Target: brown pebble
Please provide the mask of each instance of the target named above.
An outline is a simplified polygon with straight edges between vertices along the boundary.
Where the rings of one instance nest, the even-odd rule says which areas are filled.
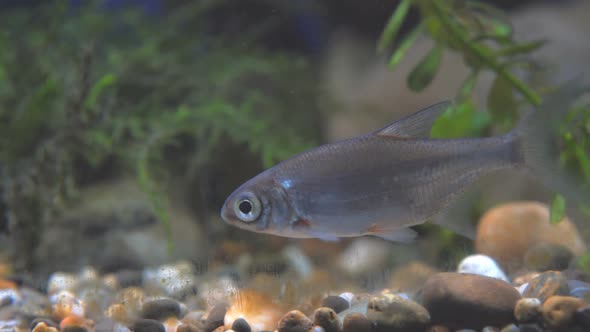
[[[499,205],[487,211],[481,218],[478,224],[475,245],[478,253],[486,254],[498,261],[507,272],[511,272],[518,268],[522,267],[525,254],[530,248],[542,243],[561,244],[578,256],[586,250],[585,245],[575,225],[566,217],[557,224],[550,224],[549,219],[549,209],[547,205],[538,202],[522,201]]]
[[[520,323],[524,323],[539,322],[542,316],[541,309],[542,304],[540,300],[536,298],[521,298],[516,304],[514,312],[516,320]]]
[[[371,332],[372,328],[372,324],[371,323],[366,316],[360,313],[348,313],[344,318],[343,323],[343,327],[342,332]]]
[[[543,317],[546,324],[550,327],[557,330],[569,328],[573,324],[575,312],[586,305],[584,301],[575,297],[565,296],[552,296],[546,300],[542,307]]]
[[[517,290],[512,286],[504,281],[494,278],[478,275],[445,272],[436,274],[430,277],[422,288],[421,303],[429,312],[433,323],[442,325],[457,329],[463,328],[480,329],[486,326],[502,326],[514,322],[514,310],[516,303],[521,297]]]
[[[441,325],[433,325],[429,327],[425,332],[451,332],[450,329],[445,326]]]
[[[320,326],[327,332],[341,332],[341,326],[340,322],[336,313],[333,309],[326,307],[320,307],[314,312],[313,319],[313,324]]]
[[[58,329],[52,326],[48,326],[45,322],[39,322],[39,323],[35,325],[35,326],[32,330],[32,332],[58,332]]]
[[[224,325],[224,319],[227,311],[228,305],[225,303],[219,303],[212,308],[208,314],[205,320],[204,325],[204,331],[209,332],[213,331],[219,327]]]
[[[183,323],[176,328],[176,332],[201,332],[202,330],[197,326],[193,324],[189,324]]]
[[[390,332],[399,331],[407,332],[414,331],[421,332],[430,325],[430,317],[428,312],[424,307],[413,301],[402,297],[398,295],[386,292],[378,296],[371,298],[368,304],[367,317],[374,325],[376,332],[386,331]]]
[[[542,273],[530,281],[526,289],[523,294],[523,297],[532,298],[538,298],[541,302],[545,302],[550,296],[559,295],[565,296],[569,295],[569,288],[567,279],[560,271],[547,271]]]
[[[311,330],[313,326],[312,321],[300,311],[296,310],[292,310],[284,315],[279,321],[278,326],[278,332],[306,332]]]

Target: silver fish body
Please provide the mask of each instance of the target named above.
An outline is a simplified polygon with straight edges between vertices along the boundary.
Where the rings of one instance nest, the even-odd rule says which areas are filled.
[[[374,235],[391,240],[407,242],[416,235],[408,227],[424,222],[446,207],[474,181],[484,174],[501,169],[527,166],[535,168],[545,150],[538,147],[538,121],[533,121],[508,134],[491,138],[435,139],[427,137],[432,123],[446,108],[447,104],[439,104],[400,120],[385,128],[370,134],[320,146],[295,156],[269,169],[248,181],[229,196],[220,213],[225,221],[238,227],[254,231],[290,237],[308,238],[313,237],[327,240],[365,235]],[[249,218],[244,212],[251,212]]]

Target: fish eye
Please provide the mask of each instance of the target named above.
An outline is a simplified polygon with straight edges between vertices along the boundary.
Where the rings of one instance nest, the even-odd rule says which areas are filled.
[[[248,192],[243,195],[243,197],[237,200],[234,205],[234,212],[239,219],[245,222],[251,222],[257,219],[261,212],[261,205],[259,200],[253,193]]]

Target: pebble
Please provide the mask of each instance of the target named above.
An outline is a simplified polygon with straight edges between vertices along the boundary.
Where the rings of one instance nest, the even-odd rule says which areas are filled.
[[[374,325],[377,331],[423,331],[430,323],[430,316],[427,310],[416,302],[404,298],[398,295],[389,293],[385,293],[370,299],[367,312],[367,317]]]
[[[50,301],[53,305],[53,312],[56,317],[62,319],[68,316],[73,315],[81,317],[85,316],[84,304],[72,293],[69,291],[63,290],[55,294],[50,297]]]
[[[120,303],[115,303],[108,307],[105,311],[105,316],[109,317],[114,321],[121,324],[128,324],[132,322],[135,318],[133,314],[129,312],[129,310],[126,305]]]
[[[539,322],[542,315],[541,309],[542,305],[541,301],[536,298],[521,298],[516,304],[515,308],[514,313],[516,320],[520,323],[524,323]]]
[[[558,330],[568,329],[574,322],[574,316],[577,310],[585,306],[587,304],[582,300],[574,297],[566,296],[550,296],[543,304],[542,310],[544,321],[548,327]]]
[[[143,283],[146,288],[163,290],[168,296],[175,298],[182,298],[188,295],[196,293],[196,283],[192,264],[185,262],[179,262],[174,264],[163,265],[154,269],[147,269],[143,272],[142,277]]]
[[[79,279],[76,275],[68,273],[60,272],[55,272],[49,277],[47,286],[47,290],[48,294],[54,294],[61,291],[71,291],[75,289],[78,284]]]
[[[214,330],[219,327],[224,325],[224,318],[227,311],[227,304],[223,303],[219,303],[212,308],[208,314],[204,322],[204,332],[210,332]]]
[[[451,332],[450,329],[445,326],[441,325],[432,325],[425,331],[428,332]]]
[[[247,321],[243,318],[239,318],[235,320],[234,321],[232,325],[232,330],[234,330],[236,332],[251,332],[251,328]]]
[[[586,329],[586,330],[590,330],[590,306],[587,305],[583,307],[578,309],[577,308],[574,318],[578,325]]]
[[[542,273],[530,281],[524,291],[523,296],[529,298],[538,298],[541,302],[545,302],[550,297],[554,295],[560,295],[565,296],[569,295],[569,288],[567,279],[560,271],[547,271]]]
[[[134,322],[134,323],[130,328],[131,331],[136,332],[166,332],[164,325],[160,322],[156,320],[148,319],[139,319]]]
[[[342,332],[372,332],[372,325],[366,316],[360,313],[349,313],[344,317],[342,326],[343,324]]]
[[[507,277],[500,267],[491,257],[485,255],[477,254],[475,255],[471,255],[465,258],[459,263],[457,271],[459,273],[468,273],[486,276],[499,279],[504,281],[509,282]]]
[[[146,302],[142,305],[141,317],[147,319],[160,320],[164,320],[170,317],[175,317],[179,318],[181,311],[180,305],[177,301],[170,299],[164,298],[160,298],[162,299],[157,299]]]
[[[519,327],[519,331],[522,332],[543,332],[544,330],[537,324],[520,324]],[[573,331],[567,331],[570,332],[575,332]]]
[[[478,275],[454,273],[447,272],[435,274],[427,280],[421,291],[421,303],[430,313],[433,323],[455,328],[469,328],[480,329],[486,326],[502,326],[514,322],[514,309],[517,302],[521,297],[517,290],[506,282],[493,278]]]
[[[330,308],[336,312],[337,313],[339,313],[343,311],[348,309],[350,306],[350,301],[349,301],[342,296],[338,296],[330,295],[332,296],[327,296],[322,302],[321,306],[324,307]]]
[[[284,315],[279,321],[278,326],[278,332],[307,332],[311,330],[313,326],[312,321],[300,311],[296,310],[292,310]]]
[[[517,326],[513,324],[509,324],[501,329],[501,332],[520,332],[520,328]]]
[[[540,271],[555,270],[561,271],[568,268],[574,256],[570,249],[561,244],[554,244],[542,243],[530,249],[525,253],[524,260],[525,265],[528,269]]]
[[[487,255],[493,258],[510,272],[522,267],[526,251],[542,243],[547,243],[563,245],[576,255],[582,254],[586,249],[584,243],[575,226],[567,217],[554,226],[549,221],[549,210],[546,205],[538,202],[512,202],[499,205],[487,211],[481,218],[478,224],[475,245],[477,252]]]
[[[87,332],[88,330],[87,328],[80,326],[68,326],[61,329],[61,332]]]
[[[327,332],[340,332],[342,328],[336,312],[332,309],[327,307],[321,307],[316,309],[313,315],[313,324],[321,327]]]
[[[32,332],[58,332],[58,329],[54,326],[49,325],[44,322],[40,322],[36,324],[35,324],[33,330],[32,328]]]

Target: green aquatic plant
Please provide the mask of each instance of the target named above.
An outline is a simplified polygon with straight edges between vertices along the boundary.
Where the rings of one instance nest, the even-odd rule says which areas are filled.
[[[75,195],[80,183],[100,179],[101,172],[124,173],[132,172],[153,203],[153,207],[170,237],[166,184],[169,174],[181,172],[182,176],[197,181],[204,166],[225,161],[219,155],[230,147],[239,146],[260,158],[261,164],[268,166],[312,145],[317,136],[317,128],[307,122],[315,114],[314,97],[316,91],[308,64],[302,57],[272,52],[255,46],[254,42],[264,29],[264,22],[238,35],[207,30],[208,13],[224,2],[209,1],[189,2],[160,17],[151,18],[134,9],[106,11],[96,2],[85,2],[81,8],[68,7],[65,1],[54,1],[33,8],[4,10],[0,15],[0,189],[10,225],[13,248],[18,255],[17,268],[31,268],[34,264],[34,249],[44,230]]]
[[[407,85],[412,91],[420,92],[430,84],[439,69],[444,49],[461,54],[470,71],[457,94],[455,105],[439,118],[432,130],[433,137],[448,138],[485,135],[492,130],[505,132],[515,126],[524,105],[537,106],[541,103],[543,92],[550,91],[551,87],[541,86],[536,88],[519,77],[534,77],[541,69],[528,56],[549,41],[539,40],[519,42],[514,39],[512,27],[509,20],[501,10],[480,1],[466,0],[439,1],[435,0],[402,0],[388,21],[378,42],[377,51],[383,54],[392,49],[388,64],[391,69],[395,68],[420,35],[427,34],[434,42],[434,46],[407,76]],[[583,177],[586,187],[590,186],[590,105],[584,105],[571,110],[571,121],[562,127],[562,145],[561,160],[563,165]],[[472,91],[477,81],[483,72],[493,72],[495,77],[488,94],[487,109],[483,112],[476,110]],[[551,205],[551,222],[559,222],[565,213],[565,198],[557,192]],[[411,9],[416,9],[420,14],[420,22],[402,37],[398,36],[404,21]]]

